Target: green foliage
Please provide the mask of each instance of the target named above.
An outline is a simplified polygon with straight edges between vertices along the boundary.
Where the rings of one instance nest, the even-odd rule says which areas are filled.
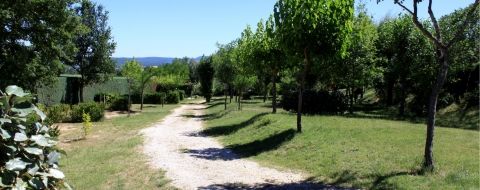
[[[80,76],[76,75],[62,75],[59,77],[57,77],[57,81],[50,86],[42,86],[37,89],[37,94],[38,102],[47,105],[45,106],[50,106],[62,103],[70,104],[74,104],[78,103],[78,95],[79,89],[78,82]],[[125,95],[123,94],[128,94],[128,85],[126,77],[113,77],[113,79],[103,83],[99,83],[95,84],[85,87],[83,92],[84,96],[84,101],[94,101],[96,95],[103,93]]]
[[[90,116],[92,121],[96,122],[101,120],[104,116],[104,106],[101,104],[93,102],[87,102],[85,103],[81,103],[72,106],[72,111],[71,118],[73,122],[83,122],[82,117],[84,112]]]
[[[16,86],[8,86],[4,93],[0,91],[1,95],[0,112],[0,177],[1,181],[0,186],[1,189],[56,189],[65,186],[64,181],[65,176],[58,168],[58,163],[60,156],[59,150],[56,148],[58,133],[59,132],[45,124],[47,117],[43,112],[34,105],[30,103],[31,97],[20,88]]]
[[[177,91],[169,91],[167,94],[166,92],[165,103],[172,104],[176,104],[180,102],[180,93]]]
[[[80,6],[75,10],[85,30],[80,35],[76,36],[75,42],[77,51],[74,59],[64,62],[81,75],[80,82],[80,102],[84,100],[82,92],[84,87],[93,84],[106,81],[110,79],[112,74],[115,72],[115,64],[110,57],[112,55],[116,45],[111,36],[111,29],[108,25],[108,11],[104,10],[103,6],[99,5],[88,0],[84,0],[80,2]]]
[[[0,1],[0,25],[2,29],[0,32],[0,45],[2,53],[0,53],[0,88],[4,88],[8,85],[17,84],[29,90],[34,91],[36,87],[43,85],[48,85],[54,82],[57,75],[62,71],[63,67],[62,62],[71,58],[75,49],[73,42],[74,37],[80,31],[81,25],[78,21],[72,7],[78,1],[72,0],[44,0],[40,1]]]
[[[109,110],[114,111],[128,111],[128,97],[124,96],[117,96],[113,99],[112,99],[108,107]]]
[[[347,108],[346,104],[347,100],[344,95],[340,92],[317,91],[313,90],[306,90],[303,95],[304,99],[302,109],[302,113],[307,114],[343,114]],[[281,103],[283,110],[289,111],[296,112],[298,107],[298,93],[291,91],[285,91],[282,95]]]
[[[90,132],[92,127],[93,127],[93,124],[92,124],[90,115],[87,113],[83,112],[82,115],[82,128],[84,137],[85,139]]]
[[[121,70],[122,76],[126,77],[129,81],[130,85],[132,88],[138,84],[141,77],[143,68],[142,67],[140,63],[134,59],[129,61],[128,61],[123,65]]]
[[[57,104],[59,105],[55,105],[48,107],[46,107],[47,121],[53,123],[58,123],[67,122],[71,121],[71,106],[67,104]]]
[[[199,77],[201,86],[200,91],[201,89],[201,95],[205,97],[207,101],[208,102],[209,102],[211,97],[212,97],[212,89],[213,85],[214,69],[212,63],[212,58],[210,57],[202,57],[202,58],[197,68],[197,72]]]

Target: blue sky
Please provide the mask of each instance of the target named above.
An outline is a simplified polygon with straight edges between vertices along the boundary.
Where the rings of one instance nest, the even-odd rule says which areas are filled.
[[[109,23],[112,28],[113,37],[117,44],[113,57],[145,57],[149,56],[170,57],[194,57],[211,54],[216,50],[216,42],[227,43],[238,37],[247,24],[254,26],[262,18],[267,18],[273,11],[273,6],[277,0],[92,0],[103,5],[109,12]],[[366,0],[367,9],[377,22],[386,15],[396,16],[401,10],[398,6],[393,4],[393,0],[386,0],[378,4],[373,0]],[[474,0],[435,0],[433,6],[434,11],[438,18],[442,15],[447,14],[458,8],[464,8]],[[421,17],[427,17],[425,6],[421,6],[422,13]],[[406,0],[407,5],[410,1]]]

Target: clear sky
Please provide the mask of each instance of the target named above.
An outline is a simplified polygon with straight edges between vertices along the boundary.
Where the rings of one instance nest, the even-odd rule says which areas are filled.
[[[146,57],[150,56],[167,57],[194,57],[212,54],[216,49],[216,43],[227,43],[239,37],[241,32],[248,23],[254,27],[261,18],[267,18],[273,11],[273,6],[277,0],[92,0],[102,5],[109,11],[109,24],[112,28],[113,37],[117,45],[114,57]],[[393,0],[386,0],[378,4],[373,0],[365,0],[368,10],[376,22],[387,15],[396,16],[401,10],[398,6],[393,4]],[[435,0],[433,6],[434,11],[438,18],[442,15],[447,14],[458,8],[464,8],[474,0]],[[426,17],[426,8],[422,6],[422,12],[421,17]],[[406,0],[406,4],[411,4],[411,0]]]

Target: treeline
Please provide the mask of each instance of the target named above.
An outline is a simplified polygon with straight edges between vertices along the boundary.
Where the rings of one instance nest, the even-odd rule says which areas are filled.
[[[248,25],[238,39],[226,44],[219,44],[217,53],[205,59],[200,77],[209,82],[202,82],[203,95],[209,100],[212,95],[211,84],[220,83],[223,88],[226,108],[228,95],[235,94],[239,96],[238,109],[241,110],[241,99],[245,93],[252,93],[266,97],[270,93],[272,97],[272,113],[276,112],[278,94],[282,94],[282,106],[297,113],[297,131],[302,132],[301,113],[353,113],[358,107],[359,100],[368,89],[374,89],[378,98],[375,105],[383,107],[392,106],[397,107],[399,116],[404,116],[408,113],[418,116],[427,116],[427,135],[424,168],[433,170],[432,145],[436,111],[440,108],[456,102],[466,108],[478,105],[479,59],[478,61],[479,17],[476,10],[480,1],[476,0],[472,5],[436,19],[430,5],[430,17],[425,20],[418,20],[417,4],[422,1],[414,1],[415,10],[409,10],[401,1],[395,2],[405,9],[406,14],[385,18],[378,23],[374,22],[362,3],[354,10],[354,2],[350,0],[329,1],[325,0],[278,0],[274,7],[273,13],[266,21],[261,20],[254,31]],[[210,81],[213,75],[216,82]]]
[[[110,58],[116,45],[111,36],[111,30],[108,24],[108,12],[103,7],[89,0],[58,0],[24,1],[7,0],[0,2],[0,24],[2,28],[0,32],[0,88],[4,88],[9,85],[18,85],[32,92],[42,86],[48,86],[54,84],[57,76],[68,71],[81,75],[79,98],[83,102],[83,90],[85,86],[105,81],[111,78],[115,72],[115,64]]]

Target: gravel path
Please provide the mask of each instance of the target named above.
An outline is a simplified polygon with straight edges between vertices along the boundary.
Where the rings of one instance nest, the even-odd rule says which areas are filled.
[[[160,168],[166,171],[166,177],[172,180],[173,186],[183,189],[256,189],[256,187],[274,187],[280,185],[284,188],[289,186],[286,184],[297,184],[305,178],[300,174],[292,173],[269,168],[263,167],[252,161],[240,158],[232,152],[224,147],[213,138],[204,136],[198,133],[202,130],[202,121],[200,118],[206,105],[196,104],[187,104],[175,109],[172,114],[168,115],[163,121],[141,131],[145,138],[143,149],[144,153],[148,155],[150,164],[155,168]]]

